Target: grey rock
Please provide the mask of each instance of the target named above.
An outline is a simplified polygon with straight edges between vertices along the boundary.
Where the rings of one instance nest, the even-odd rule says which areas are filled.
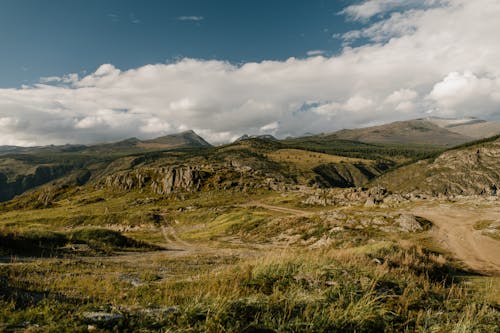
[[[82,314],[84,318],[94,323],[107,323],[116,321],[124,317],[123,316],[123,315],[118,313],[98,312],[85,312]]]
[[[399,229],[404,232],[416,232],[423,231],[422,227],[415,216],[411,214],[402,214],[394,221],[399,224]]]

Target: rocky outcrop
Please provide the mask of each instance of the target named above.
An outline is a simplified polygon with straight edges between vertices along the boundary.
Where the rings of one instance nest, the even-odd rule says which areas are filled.
[[[458,149],[449,150],[433,160],[421,161],[411,165],[400,168],[392,172],[387,173],[375,181],[375,184],[383,186],[394,192],[407,193],[416,191],[435,196],[443,195],[448,196],[462,195],[469,196],[474,195],[497,196],[500,188],[500,137],[496,140]]]
[[[415,232],[422,231],[423,229],[422,225],[420,224],[415,216],[411,214],[401,214],[395,221],[399,226],[400,229],[405,232]]]
[[[168,194],[174,191],[198,191],[210,175],[208,172],[203,171],[191,166],[171,166],[152,169],[139,169],[111,175],[105,178],[103,185],[108,188],[123,190],[141,189],[149,187],[151,191],[157,194]]]

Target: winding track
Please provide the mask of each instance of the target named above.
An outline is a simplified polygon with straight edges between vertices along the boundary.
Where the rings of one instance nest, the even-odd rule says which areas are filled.
[[[486,274],[491,275],[500,276],[500,242],[482,234],[481,231],[475,230],[473,227],[476,222],[483,220],[500,220],[500,211],[497,209],[470,209],[453,206],[441,206],[433,208],[419,208],[413,211],[415,214],[423,217],[433,222],[435,226],[431,231],[433,238],[444,248],[452,253],[455,257],[474,270]]]
[[[475,271],[489,275],[500,276],[500,242],[494,239],[484,235],[479,231],[473,228],[475,223],[482,220],[500,220],[500,208],[466,208],[455,205],[445,206],[442,205],[437,207],[422,207],[414,209],[412,213],[423,217],[433,222],[434,226],[430,233],[437,243],[466,265]],[[248,207],[257,207],[298,216],[306,216],[312,214],[313,212],[271,205],[263,203],[258,201],[254,201],[241,206]]]

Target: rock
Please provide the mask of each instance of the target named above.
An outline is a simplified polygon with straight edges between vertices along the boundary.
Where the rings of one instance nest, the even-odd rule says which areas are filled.
[[[416,232],[423,231],[423,227],[420,224],[415,216],[411,214],[402,214],[394,221],[399,224],[399,229],[404,232]]]
[[[123,318],[123,315],[118,313],[98,312],[83,312],[83,317],[87,320],[93,323],[109,324],[110,323],[118,321],[119,319]]]
[[[314,243],[309,246],[310,248],[315,249],[326,247],[331,245],[334,241],[334,239],[332,239],[329,237],[325,235],[323,235],[321,239],[318,240]]]
[[[375,199],[372,197],[368,197],[364,205],[366,207],[371,207],[376,206]]]
[[[103,186],[120,190],[142,189],[149,185],[153,192],[157,194],[168,194],[177,191],[198,191],[204,182],[210,176],[207,172],[199,170],[198,168],[190,166],[181,165],[173,167],[172,166],[152,169],[139,169],[116,174],[106,177]]]

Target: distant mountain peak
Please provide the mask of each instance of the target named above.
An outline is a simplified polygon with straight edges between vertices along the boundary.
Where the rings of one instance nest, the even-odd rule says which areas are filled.
[[[245,134],[235,140],[234,142],[238,142],[251,139],[257,139],[270,140],[274,140],[272,141],[278,140],[273,136],[268,134],[260,135],[251,135]]]
[[[176,147],[209,147],[212,145],[192,130],[187,130],[179,133],[170,134],[153,139],[144,141],[142,141],[142,145],[162,145]]]
[[[359,141],[369,143],[388,143],[411,144],[426,144],[447,146],[451,146],[474,140],[472,138],[458,133],[453,132],[446,128],[440,126],[428,120],[422,118],[403,121],[398,121],[381,125],[355,129],[342,130],[329,134],[341,139]]]

